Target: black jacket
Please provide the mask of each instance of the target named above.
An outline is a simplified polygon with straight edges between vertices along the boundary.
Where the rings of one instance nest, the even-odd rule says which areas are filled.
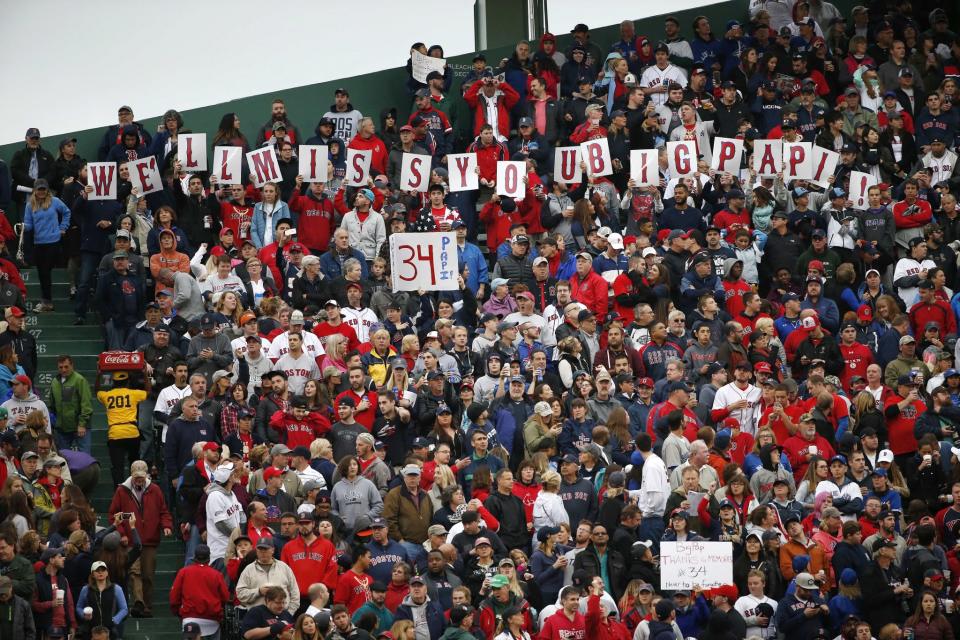
[[[716,112],[714,122],[714,126],[719,137],[733,138],[737,136],[741,119],[747,119],[752,121],[752,116],[748,108],[741,99],[737,98],[732,105],[725,105],[722,100],[715,100],[714,104],[716,108]]]
[[[524,504],[515,494],[504,495],[495,489],[486,500],[484,505],[500,522],[498,533],[505,544],[510,548],[528,549],[530,542],[530,536],[528,530]]]
[[[617,601],[622,597],[628,575],[627,563],[619,552],[609,546],[607,546],[607,569],[613,597]],[[592,576],[601,576],[601,562],[595,547],[592,542],[582,552],[577,555],[574,564],[574,571],[585,571]]]
[[[31,159],[33,152],[25,146],[15,152],[10,162],[10,170],[12,178],[12,190],[21,185],[33,189],[34,180],[28,173]],[[53,188],[54,168],[55,160],[51,154],[39,145],[36,151],[38,167],[38,178],[47,179]]]

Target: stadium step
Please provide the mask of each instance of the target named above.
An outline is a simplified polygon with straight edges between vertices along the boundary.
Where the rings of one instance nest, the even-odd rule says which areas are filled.
[[[55,269],[53,275],[53,301],[56,311],[47,313],[34,313],[33,306],[40,298],[40,288],[35,268],[23,273],[28,292],[28,312],[24,323],[38,343],[38,373],[34,382],[38,394],[44,399],[57,370],[57,357],[66,353],[73,357],[76,369],[94,388],[98,356],[104,350],[102,328],[94,313],[88,313],[86,325],[74,326],[73,301],[68,299],[69,285],[66,269]],[[127,618],[123,634],[126,640],[179,640],[181,636],[179,619],[169,611],[169,593],[177,572],[183,565],[183,544],[179,540],[165,539],[161,544],[158,553],[152,610],[155,617],[148,619]],[[92,424],[92,454],[101,462],[100,480],[91,497],[91,504],[98,514],[100,525],[107,526],[106,513],[115,490],[111,477],[109,458],[106,441],[106,415],[103,406],[94,398]]]

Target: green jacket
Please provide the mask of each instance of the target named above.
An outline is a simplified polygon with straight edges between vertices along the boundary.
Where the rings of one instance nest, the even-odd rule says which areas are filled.
[[[48,403],[49,409],[56,417],[56,428],[60,431],[66,433],[76,432],[79,426],[89,427],[93,411],[92,396],[89,384],[85,378],[75,371],[62,383],[60,375],[55,375],[50,387]]]
[[[21,555],[15,555],[12,561],[8,564],[0,563],[0,574],[10,577],[13,583],[13,590],[16,595],[28,601],[32,596],[35,583],[35,573],[32,565],[28,559]]]
[[[444,633],[441,637],[441,640],[477,640],[475,635],[472,634],[459,628],[451,627],[447,627]]]

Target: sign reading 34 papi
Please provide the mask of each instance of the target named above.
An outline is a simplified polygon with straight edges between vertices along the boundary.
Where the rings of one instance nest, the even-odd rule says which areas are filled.
[[[392,281],[392,288],[396,291],[414,291],[422,289],[427,291],[458,290],[458,258],[455,232],[430,232],[426,233],[395,233],[389,237]]]
[[[732,542],[660,542],[661,580],[660,589],[667,590],[691,589],[695,586],[705,589],[724,585],[733,584]]]

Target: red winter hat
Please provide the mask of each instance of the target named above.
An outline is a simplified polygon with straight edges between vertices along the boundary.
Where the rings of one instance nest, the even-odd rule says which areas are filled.
[[[739,595],[738,589],[733,585],[722,585],[711,589],[708,591],[711,598],[718,596],[722,596],[732,603],[738,599]]]
[[[824,273],[824,266],[822,261],[818,260],[813,260],[808,263],[808,271],[811,269],[816,269],[819,273]]]

